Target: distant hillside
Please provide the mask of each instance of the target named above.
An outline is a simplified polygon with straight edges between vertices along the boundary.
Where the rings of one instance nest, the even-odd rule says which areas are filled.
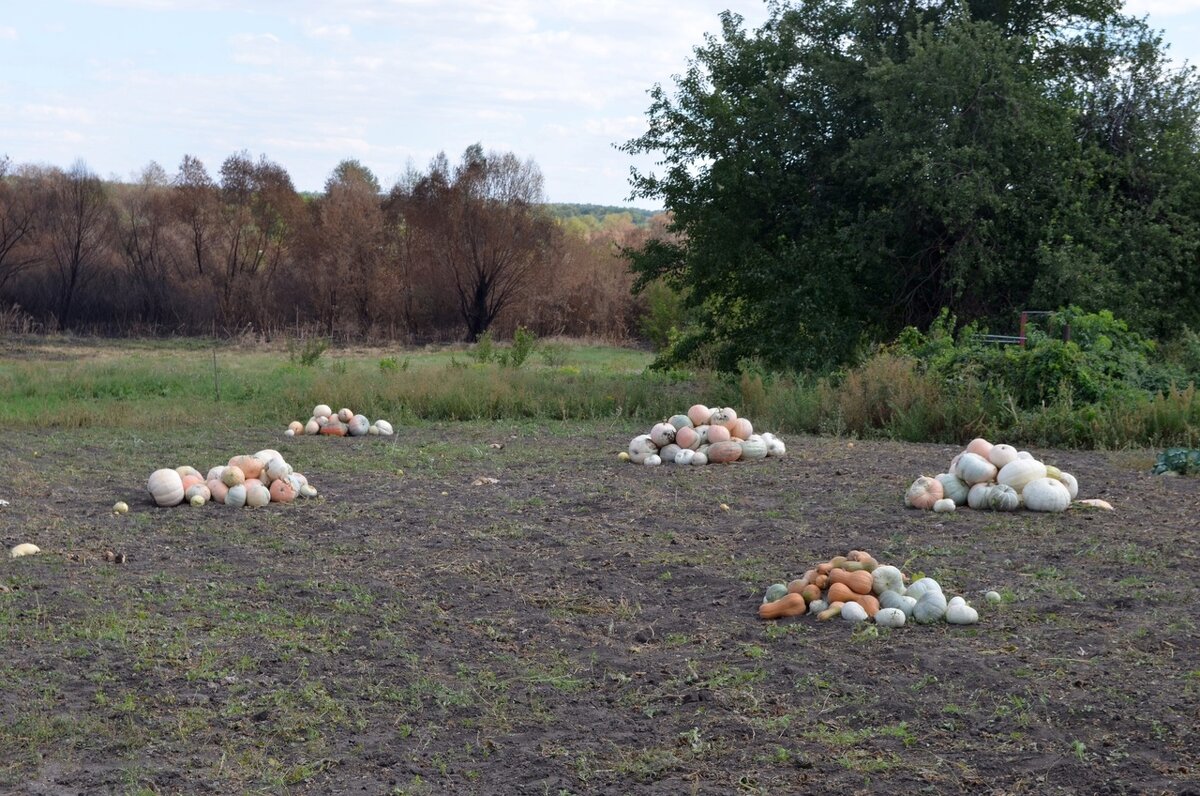
[[[662,212],[630,207],[609,206],[593,204],[547,203],[545,206],[555,218],[565,221],[572,218],[589,219],[597,223],[602,222],[606,216],[623,215],[628,215],[636,226],[642,227],[647,226],[650,218]]]

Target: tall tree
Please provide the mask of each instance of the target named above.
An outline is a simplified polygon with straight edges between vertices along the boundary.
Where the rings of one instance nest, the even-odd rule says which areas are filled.
[[[324,196],[319,201],[318,221],[323,259],[314,282],[321,296],[320,317],[331,334],[339,312],[339,296],[344,296],[351,314],[361,332],[368,331],[387,309],[394,298],[392,279],[384,279],[383,262],[385,258],[384,220],[379,193],[379,184],[374,174],[354,160],[340,162],[326,183]]]
[[[81,161],[76,161],[67,172],[52,171],[45,187],[41,226],[49,253],[54,295],[55,317],[59,329],[69,329],[81,295],[100,275],[106,265],[114,219],[113,210],[108,194],[101,180]]]
[[[543,209],[542,175],[532,160],[522,161],[513,153],[484,152],[478,143],[467,148],[459,164],[452,169],[443,153],[430,163],[429,171],[409,185],[397,187],[406,222],[421,229],[431,247],[425,252],[450,279],[467,340],[474,340],[491,326],[499,313],[509,306],[525,287],[531,274],[548,260],[557,231],[555,223]]]
[[[35,214],[34,196],[28,180],[23,180],[9,173],[11,164],[8,156],[0,157],[0,296],[8,281],[30,267],[35,261],[32,248],[28,246],[34,230]]]
[[[163,323],[172,310],[171,296],[174,285],[169,237],[171,222],[169,177],[159,164],[152,162],[144,168],[134,185],[121,192],[118,208],[117,232],[124,266],[136,295],[140,319],[151,324]]]

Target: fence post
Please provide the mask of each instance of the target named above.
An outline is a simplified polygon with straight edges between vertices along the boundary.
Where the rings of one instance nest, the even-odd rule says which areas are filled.
[[[1025,348],[1026,342],[1026,329],[1028,314],[1026,311],[1022,311],[1020,316],[1019,337],[1020,346]]]

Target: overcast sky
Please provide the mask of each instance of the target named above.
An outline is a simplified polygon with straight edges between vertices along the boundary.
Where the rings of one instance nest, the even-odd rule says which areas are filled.
[[[626,205],[631,158],[613,147],[644,131],[649,87],[682,71],[693,47],[719,28],[719,13],[728,7],[756,26],[767,16],[762,0],[0,0],[0,153],[15,161],[68,167],[79,158],[101,176],[127,179],[153,160],[173,175],[185,153],[200,158],[214,177],[226,156],[244,150],[283,165],[299,190],[319,190],[338,161],[353,157],[374,171],[386,189],[410,163],[422,169],[439,150],[455,161],[472,142],[535,160],[544,174],[548,201]],[[1174,55],[1200,64],[1200,0],[1130,0],[1127,11],[1149,15],[1152,26],[1164,30]]]

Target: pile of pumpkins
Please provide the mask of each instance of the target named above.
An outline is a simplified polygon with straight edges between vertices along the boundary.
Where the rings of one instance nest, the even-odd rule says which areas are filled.
[[[951,624],[973,624],[978,622],[978,613],[961,595],[947,599],[939,583],[932,578],[922,577],[906,585],[906,577],[896,566],[880,564],[866,551],[852,550],[846,555],[835,557],[816,566],[788,584],[776,583],[768,588],[758,612],[761,618],[770,620],[813,613],[822,622],[839,616],[853,624],[873,620],[876,625],[893,628],[903,627],[910,619],[923,625],[944,621]],[[989,601],[1000,601],[1000,595],[995,592],[988,592]]]
[[[739,417],[733,408],[710,408],[701,404],[695,404],[684,414],[677,414],[662,422],[655,424],[648,433],[637,436],[630,441],[627,452],[620,453],[620,459],[649,466],[670,463],[686,465],[724,464],[740,461],[757,461],[769,456],[780,457],[786,455],[786,448],[782,440],[770,433],[756,434],[748,418]]]
[[[1030,453],[1006,444],[993,444],[982,438],[976,438],[961,452],[952,459],[946,472],[933,476],[919,476],[905,492],[905,504],[910,507],[938,512],[950,512],[963,505],[973,509],[1012,511],[1022,508],[1042,512],[1064,512],[1078,496],[1078,480],[1069,473],[1035,459]],[[1079,501],[1101,508],[1112,508],[1103,501]]]
[[[315,406],[308,422],[292,421],[284,433],[288,437],[303,435],[354,436],[375,435],[390,436],[395,432],[389,421],[380,419],[372,423],[365,415],[354,413],[350,408],[341,408],[335,413],[329,405],[322,404]]]
[[[197,508],[211,501],[236,507],[255,507],[264,506],[271,502],[290,503],[298,496],[308,498],[317,496],[317,491],[302,474],[295,472],[278,451],[266,449],[252,455],[242,454],[232,457],[227,465],[212,467],[205,476],[194,468],[186,465],[172,469],[166,468],[156,470],[149,477],[147,489],[156,505],[166,507],[178,505],[185,502]]]

